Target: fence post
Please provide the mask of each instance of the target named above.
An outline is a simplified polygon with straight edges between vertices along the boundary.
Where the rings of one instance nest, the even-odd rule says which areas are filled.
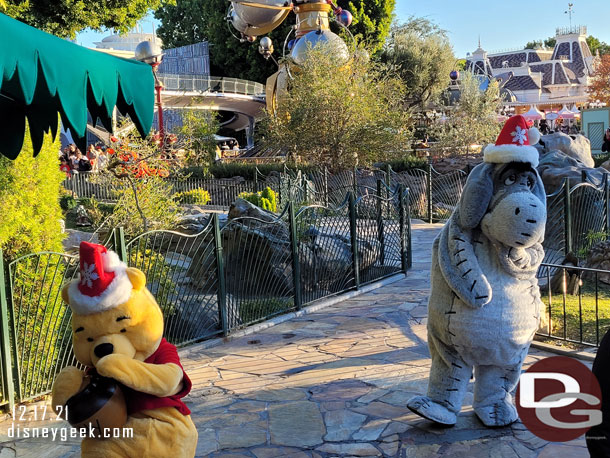
[[[359,258],[357,238],[356,207],[356,200],[355,195],[352,191],[349,195],[349,207],[350,229],[351,241],[352,255],[352,259],[354,271],[355,288],[360,289],[359,264]]]
[[[358,191],[357,172],[357,168],[358,167],[354,166],[353,171],[353,187],[354,195],[356,196],[358,195]]]
[[[226,294],[225,277],[223,252],[218,212],[213,215],[213,230],[215,245],[216,262],[218,286],[217,293],[218,303],[219,321],[222,327],[223,336],[227,337],[228,331],[228,317],[226,301]]]
[[[259,191],[258,182],[258,173],[259,175],[258,167],[255,167],[254,178],[254,191],[255,193]]]
[[[326,166],[324,168],[324,204],[327,208],[329,204],[329,197],[328,192],[329,194],[328,181],[328,170]]]
[[[606,227],[606,234],[610,236],[610,191],[609,174],[604,172],[604,189],[605,205]]]
[[[295,209],[293,200],[289,204],[289,218],[290,236],[292,256],[293,288],[294,286],[294,303],[297,310],[301,310],[302,306],[301,283],[299,251],[298,250],[298,244]]]
[[[15,322],[10,318],[12,314],[9,315],[8,306],[8,296],[7,291],[9,291],[10,285],[5,279],[5,272],[2,249],[0,249],[0,295],[1,331],[0,330],[2,360],[1,364],[2,376],[4,380],[4,390],[9,402],[9,407],[12,412],[15,401],[15,393],[13,381],[13,375],[11,372],[12,361],[15,360],[11,356],[11,350],[9,328],[9,321],[13,327]]]
[[[377,221],[377,230],[378,238],[380,245],[379,261],[381,266],[385,266],[385,251],[384,228],[383,212],[382,193],[382,188],[383,184],[381,180],[377,180],[377,194],[376,199]]]
[[[408,269],[411,265],[411,250],[410,246],[411,242],[410,217],[408,210],[408,203],[406,209],[405,204],[405,188],[403,184],[399,184],[398,190],[399,210],[399,223],[400,233],[401,255],[401,269],[406,274]],[[407,215],[410,219],[407,220]],[[408,195],[408,189],[407,191],[407,197]]]
[[[113,232],[114,242],[114,250],[118,255],[120,260],[128,264],[128,259],[125,240],[124,229],[123,227],[116,227]]]
[[[570,180],[567,176],[564,180],[564,230],[565,244],[564,248],[566,257],[572,251],[572,236],[571,219],[570,184]]]
[[[430,160],[428,160],[427,167],[426,183],[427,199],[428,222],[433,224],[433,216],[432,193],[432,168]]]

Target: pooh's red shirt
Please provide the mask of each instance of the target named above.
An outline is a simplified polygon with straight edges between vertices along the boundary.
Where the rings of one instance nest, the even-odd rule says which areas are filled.
[[[163,337],[157,350],[143,362],[153,364],[160,364],[173,363],[179,366],[183,371],[182,387],[181,391],[173,395],[165,397],[160,397],[126,388],[125,399],[126,397],[128,414],[132,414],[140,411],[160,408],[165,407],[175,407],[178,411],[184,415],[190,415],[190,409],[180,400],[190,392],[192,386],[192,382],[182,368],[176,347],[168,342]]]

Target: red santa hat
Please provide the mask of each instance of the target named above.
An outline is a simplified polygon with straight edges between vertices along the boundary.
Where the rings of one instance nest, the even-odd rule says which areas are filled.
[[[84,315],[96,313],[113,308],[126,302],[130,297],[132,289],[132,285],[126,273],[127,265],[121,261],[116,253],[108,250],[104,246],[81,241],[80,248],[80,276],[78,280],[72,282],[68,289],[69,305],[76,314]]]
[[[495,144],[489,144],[484,151],[484,162],[493,163],[525,162],[530,163],[532,167],[538,166],[539,156],[538,150],[533,146],[540,140],[540,133],[536,127],[529,128],[526,119],[519,114],[508,119],[499,135]]]

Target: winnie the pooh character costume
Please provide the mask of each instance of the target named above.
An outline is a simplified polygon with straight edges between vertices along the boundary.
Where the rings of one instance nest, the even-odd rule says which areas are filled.
[[[197,442],[197,431],[190,417],[190,411],[181,399],[191,390],[191,382],[182,368],[176,348],[163,338],[163,315],[154,298],[145,286],[146,278],[140,270],[127,267],[114,252],[108,251],[103,246],[82,242],[80,246],[80,277],[64,287],[62,296],[72,309],[73,350],[78,361],[88,367],[86,371],[73,367],[66,367],[58,375],[52,388],[52,404],[54,409],[67,403],[69,399],[81,390],[86,375],[95,374],[113,379],[121,384],[127,404],[127,421],[124,427],[133,429],[132,437],[84,438],[81,447],[82,456],[89,458],[135,457],[184,458],[194,456]]]

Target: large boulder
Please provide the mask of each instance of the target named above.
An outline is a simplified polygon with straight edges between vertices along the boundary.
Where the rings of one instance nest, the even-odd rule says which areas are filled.
[[[547,153],[556,151],[560,151],[566,154],[566,155],[579,161],[583,166],[593,168],[595,165],[593,158],[592,159],[591,147],[589,139],[580,134],[572,136],[560,132],[556,132],[552,134],[542,136],[541,141]]]
[[[559,150],[555,150],[547,153],[541,156],[539,164],[537,168],[545,186],[547,194],[554,192],[562,183],[565,178],[569,178],[574,183],[582,181],[582,172],[585,171],[588,177],[596,183],[600,183],[603,178],[604,173],[608,173],[608,170],[601,168],[591,168],[586,166],[579,160]]]
[[[594,245],[590,250],[585,263],[585,267],[595,269],[610,271],[610,240],[600,242]],[[599,281],[610,285],[610,274],[606,273],[598,273],[597,277]],[[594,277],[593,273],[586,273],[586,277]]]

